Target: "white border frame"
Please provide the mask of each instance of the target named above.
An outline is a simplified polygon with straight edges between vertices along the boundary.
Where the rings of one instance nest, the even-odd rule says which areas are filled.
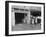
[[[44,32],[44,22],[43,24],[44,20],[42,19],[44,19],[43,15],[44,15],[43,11],[44,13],[43,7],[44,9],[44,6],[39,4],[31,4],[19,3],[9,3],[9,35],[14,34],[21,34],[32,33],[40,33]],[[41,7],[41,13],[42,11],[41,16],[42,20],[41,18],[41,22],[42,26],[41,24],[41,30],[33,30],[21,31],[12,31],[11,27],[12,29],[11,22],[11,6],[13,5],[17,5],[28,6],[32,6]]]

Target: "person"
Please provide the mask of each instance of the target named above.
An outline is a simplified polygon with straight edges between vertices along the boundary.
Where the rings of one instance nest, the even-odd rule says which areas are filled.
[[[27,16],[24,16],[23,23],[27,24],[27,18],[28,20]]]

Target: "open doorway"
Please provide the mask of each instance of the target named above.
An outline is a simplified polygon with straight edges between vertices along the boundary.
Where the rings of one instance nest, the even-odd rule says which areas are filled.
[[[15,24],[23,24],[24,22],[25,19],[26,21],[25,17],[26,19],[27,13],[15,13]],[[26,22],[25,21],[25,23],[26,23]]]

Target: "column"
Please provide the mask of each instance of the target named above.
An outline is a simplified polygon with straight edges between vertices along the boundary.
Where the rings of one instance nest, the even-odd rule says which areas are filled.
[[[28,16],[27,24],[30,24],[30,12],[28,12],[27,18]]]
[[[15,12],[12,13],[12,19],[13,17],[12,21],[13,19],[13,26],[15,26]]]

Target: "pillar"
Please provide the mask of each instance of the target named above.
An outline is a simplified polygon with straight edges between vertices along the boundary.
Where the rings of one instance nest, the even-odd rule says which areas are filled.
[[[12,18],[13,22],[13,26],[15,26],[15,12],[12,12],[12,16],[13,20]]]
[[[27,22],[27,24],[30,24],[30,12],[29,10],[27,17],[28,17]]]

